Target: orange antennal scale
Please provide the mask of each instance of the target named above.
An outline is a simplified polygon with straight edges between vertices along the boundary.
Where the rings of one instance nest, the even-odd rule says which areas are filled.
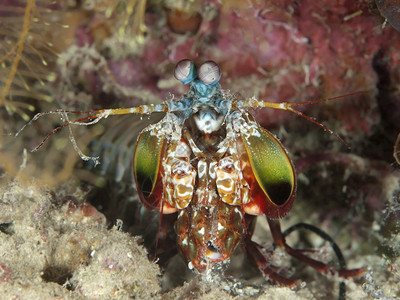
[[[245,107],[262,108],[266,107],[271,108],[290,111],[306,119],[322,128],[327,131],[338,139],[350,149],[351,148],[349,144],[345,142],[342,138],[333,131],[324,125],[320,123],[313,118],[308,116],[297,110],[291,107],[296,106],[305,105],[331,101],[351,96],[356,95],[368,93],[368,91],[360,91],[352,93],[335,97],[322,99],[294,103],[282,102],[275,103],[271,102],[260,101],[254,98],[247,100],[242,101],[238,101],[241,107]]]

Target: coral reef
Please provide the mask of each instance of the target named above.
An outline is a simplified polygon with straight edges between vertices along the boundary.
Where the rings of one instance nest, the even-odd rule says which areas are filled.
[[[61,194],[51,193],[34,185],[21,185],[17,180],[0,190],[1,198],[0,206],[2,213],[0,217],[1,228],[0,293],[8,298],[38,299],[62,297],[67,299],[96,298],[104,299],[137,297],[143,299],[153,297],[160,289],[158,282],[159,268],[147,259],[146,251],[140,244],[140,240],[118,230],[115,226],[108,230],[105,217],[90,204],[75,197],[84,194],[78,190],[75,194],[63,195],[67,191],[61,189]]]
[[[303,107],[301,112],[317,118],[351,144],[351,150],[313,124],[290,113],[266,109],[253,111],[258,121],[281,140],[295,163],[298,176],[298,194],[292,211],[283,222],[283,229],[298,222],[312,223],[330,233],[343,250],[350,268],[364,266],[365,272],[360,278],[347,281],[348,298],[400,298],[399,280],[400,258],[399,223],[399,160],[400,104],[400,33],[390,26],[380,14],[382,1],[361,0],[319,1],[260,1],[157,1],[153,0],[21,1],[1,0],[0,5],[0,52],[0,164],[1,168],[0,235],[1,240],[0,289],[2,295],[37,298],[158,298],[198,297],[227,299],[236,295],[245,297],[302,299],[333,297],[320,287],[326,286],[336,291],[337,281],[296,265],[294,269],[288,257],[276,255],[274,259],[304,285],[293,290],[286,287],[272,287],[255,269],[251,269],[241,253],[232,258],[231,266],[217,283],[207,283],[199,276],[188,271],[179,256],[161,265],[164,271],[160,284],[158,267],[150,262],[136,235],[141,235],[149,252],[154,253],[159,217],[141,208],[131,187],[131,161],[136,135],[158,116],[107,119],[92,127],[75,126],[70,127],[79,147],[100,156],[101,166],[91,170],[83,165],[70,143],[67,129],[51,137],[39,151],[28,153],[23,149],[32,149],[61,122],[58,117],[46,116],[32,123],[16,139],[13,135],[33,113],[58,109],[89,110],[132,106],[143,103],[156,103],[185,94],[185,87],[172,77],[174,64],[185,57],[200,62],[211,59],[219,63],[223,73],[221,86],[239,98],[255,97],[272,102],[295,102],[332,97],[362,90],[369,93]],[[321,240],[311,235],[300,232],[287,237],[291,246],[320,248],[318,259],[331,260]],[[271,245],[266,224],[260,216],[254,237],[261,245]],[[107,226],[123,219],[123,229],[132,235]],[[163,245],[159,245],[158,253],[163,253]]]

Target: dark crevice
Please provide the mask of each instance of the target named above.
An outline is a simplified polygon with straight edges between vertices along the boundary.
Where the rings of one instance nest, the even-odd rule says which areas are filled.
[[[41,275],[42,279],[46,282],[54,282],[58,284],[63,286],[65,283],[68,290],[73,290],[72,286],[69,282],[69,280],[72,276],[71,270],[68,268],[60,267],[56,266],[52,266],[48,265],[43,271],[43,274]]]
[[[378,77],[377,86],[378,94],[377,92],[376,99],[381,119],[380,125],[376,128],[374,133],[369,138],[370,145],[363,148],[367,150],[367,155],[372,158],[385,160],[390,163],[394,161],[393,154],[393,146],[397,135],[400,130],[400,124],[398,121],[400,118],[400,95],[395,93],[394,85],[391,78],[390,69],[390,62],[383,52],[379,51],[375,56],[373,60],[372,65]],[[378,144],[380,148],[378,152],[376,148]]]
[[[12,222],[8,223],[1,223],[0,226],[0,232],[1,232],[7,235],[13,235],[15,233],[12,225]]]

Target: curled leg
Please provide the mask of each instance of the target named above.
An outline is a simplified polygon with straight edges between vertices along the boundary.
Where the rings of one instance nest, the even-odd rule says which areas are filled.
[[[279,221],[268,218],[267,217],[270,228],[275,244],[279,246],[284,247],[285,251],[290,255],[310,266],[318,271],[322,273],[337,274],[341,277],[345,277],[346,278],[351,277],[355,277],[361,274],[361,269],[352,269],[348,270],[345,265],[343,257],[340,252],[341,269],[333,269],[327,265],[317,260],[311,258],[304,254],[303,255],[303,251],[294,249],[287,245],[285,240],[285,236],[282,234]],[[328,242],[333,242],[333,240],[329,238]],[[323,238],[329,237],[326,233]],[[308,226],[307,229],[312,230]],[[320,230],[319,232],[322,232],[324,235],[324,232]],[[334,244],[337,249],[336,243]],[[303,224],[306,226],[308,224]]]
[[[268,278],[282,285],[290,286],[294,286],[296,283],[296,281],[285,277],[281,275],[274,271],[267,259],[266,255],[262,253],[261,249],[264,247],[251,240],[254,231],[255,225],[255,217],[251,215],[246,215],[246,222],[247,228],[246,233],[244,239],[244,244],[247,255],[250,261],[252,261],[255,266],[257,266],[260,271]]]
[[[350,277],[355,277],[361,274],[362,270],[361,268],[357,269],[346,269],[346,264],[343,256],[339,248],[330,236],[320,229],[309,224],[299,223],[291,227],[283,233],[281,231],[280,224],[278,220],[267,218],[274,241],[276,245],[283,247],[288,254],[310,266],[322,273],[337,274],[341,277],[347,278]],[[304,254],[302,250],[294,249],[286,244],[285,237],[293,231],[301,228],[312,231],[330,243],[339,261],[340,269],[333,269],[327,265],[317,260],[311,258]],[[345,283],[341,280],[339,287],[339,300],[345,299]]]
[[[282,276],[277,273],[270,267],[268,262],[265,256],[261,251],[262,246],[259,245],[253,241],[252,241],[250,236],[245,237],[245,244],[247,253],[249,258],[258,268],[263,274],[272,280],[280,284],[288,286],[294,286],[297,281]]]

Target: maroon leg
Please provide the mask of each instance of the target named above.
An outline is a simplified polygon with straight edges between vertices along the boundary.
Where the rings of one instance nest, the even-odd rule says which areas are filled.
[[[296,281],[287,278],[282,276],[277,273],[270,267],[266,257],[261,250],[262,246],[259,245],[255,242],[251,240],[254,231],[255,225],[254,221],[255,217],[250,215],[246,215],[246,219],[247,231],[244,240],[245,251],[246,251],[248,257],[253,263],[265,276],[278,283],[283,285],[290,286],[295,285]]]
[[[295,285],[296,281],[282,276],[275,272],[269,265],[264,254],[260,251],[261,246],[251,240],[251,236],[247,236],[245,239],[245,243],[246,251],[250,260],[256,265],[261,272],[269,278],[283,285],[290,286]]]
[[[275,244],[281,247],[283,247],[288,254],[308,265],[320,272],[323,273],[333,274],[337,274],[341,277],[355,277],[361,274],[362,269],[333,269],[327,265],[317,260],[311,258],[304,254],[303,255],[303,251],[294,249],[290,247],[290,246],[286,244],[285,239],[281,231],[279,220],[271,219],[267,217],[270,228],[271,233],[273,237]]]
[[[176,220],[177,214],[173,213],[174,214],[168,214],[160,215],[160,219],[159,226],[155,243],[151,250],[149,252],[149,257],[152,252],[152,257],[154,261],[158,261],[159,266],[165,267],[171,258],[179,252],[176,245],[176,236],[174,232],[174,224]]]

